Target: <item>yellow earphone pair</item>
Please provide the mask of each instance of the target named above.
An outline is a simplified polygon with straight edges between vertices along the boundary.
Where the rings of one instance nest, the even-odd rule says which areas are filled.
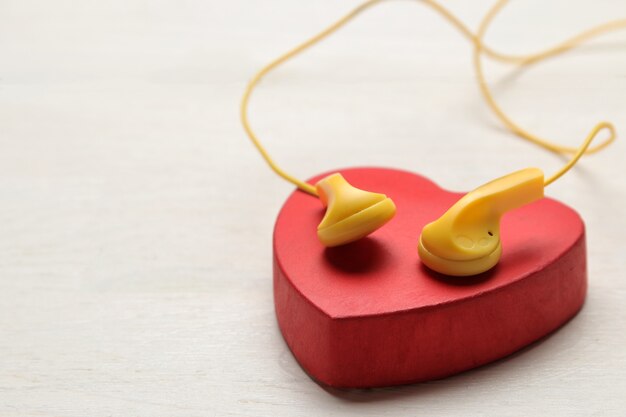
[[[544,185],[543,171],[535,168],[528,168],[497,179],[484,185],[465,195],[438,219],[425,226],[419,239],[418,252],[422,262],[430,268],[443,274],[459,276],[478,274],[492,268],[499,260],[502,250],[500,239],[500,218],[505,212],[543,197]],[[319,240],[328,247],[349,243],[368,235],[387,223],[394,216],[396,208],[392,200],[384,195],[358,189],[352,186],[339,174],[335,173],[319,181],[316,185],[320,198],[327,206],[327,211],[317,230]]]
[[[423,263],[433,270],[444,274],[458,276],[474,275],[488,270],[496,265],[502,252],[500,237],[500,218],[508,211],[537,200],[544,196],[544,188],[564,174],[586,153],[592,153],[602,149],[615,139],[615,130],[609,122],[601,122],[594,127],[579,148],[569,148],[552,143],[528,132],[512,121],[497,104],[485,80],[480,57],[484,54],[501,61],[526,65],[563,52],[598,34],[626,26],[626,20],[617,20],[591,29],[559,45],[536,54],[525,56],[511,56],[496,52],[483,45],[482,39],[489,23],[507,0],[501,0],[489,10],[475,35],[447,10],[432,0],[422,1],[433,8],[471,40],[474,45],[474,65],[483,96],[492,110],[509,129],[521,137],[554,152],[574,155],[558,172],[545,180],[542,170],[535,168],[527,168],[496,179],[473,190],[460,199],[439,218],[424,227],[420,236],[417,251]],[[275,164],[250,127],[247,114],[248,103],[254,87],[271,70],[333,33],[362,11],[383,0],[369,0],[321,32],[267,65],[252,78],[243,96],[241,107],[242,123],[249,137],[273,170],[279,175],[307,193],[318,196],[327,209],[317,231],[318,238],[323,245],[330,247],[352,242],[370,234],[392,219],[396,211],[394,202],[384,194],[361,190],[352,186],[337,172],[321,180],[314,186],[297,179],[286,173]],[[602,129],[608,129],[610,138],[593,148],[588,147]]]

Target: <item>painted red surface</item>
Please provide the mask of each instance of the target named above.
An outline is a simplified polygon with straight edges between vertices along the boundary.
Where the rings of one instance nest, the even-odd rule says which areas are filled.
[[[502,358],[557,329],[581,309],[586,293],[586,258],[583,222],[576,212],[561,203],[547,198],[509,213],[502,219],[503,256],[495,269],[474,277],[448,277],[432,272],[421,264],[416,249],[422,226],[438,217],[463,195],[443,190],[426,178],[403,171],[374,168],[340,170],[351,184],[359,188],[387,194],[397,205],[396,217],[369,237],[346,246],[326,249],[317,241],[316,228],[325,211],[317,199],[297,190],[288,198],[277,219],[274,234],[274,294],[277,319],[284,338],[301,366],[315,379],[324,384],[337,387],[371,387],[396,385],[444,377]]]

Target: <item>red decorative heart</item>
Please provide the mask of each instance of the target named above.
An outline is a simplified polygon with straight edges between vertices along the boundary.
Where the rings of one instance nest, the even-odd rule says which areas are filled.
[[[503,255],[498,265],[490,271],[474,277],[447,277],[429,270],[420,263],[416,248],[422,227],[442,214],[463,195],[444,190],[425,178],[411,173],[391,169],[361,168],[340,171],[352,185],[366,190],[384,193],[393,199],[398,213],[388,224],[367,238],[346,246],[326,249],[317,241],[316,228],[325,211],[317,199],[297,190],[288,198],[277,219],[274,234],[274,292],[276,313],[283,336],[301,366],[318,382],[337,387],[372,387],[402,384],[444,377],[502,358],[555,330],[579,311],[586,295],[586,258],[583,222],[577,213],[563,204],[547,198],[509,213],[501,221]],[[310,180],[314,182],[326,175]]]

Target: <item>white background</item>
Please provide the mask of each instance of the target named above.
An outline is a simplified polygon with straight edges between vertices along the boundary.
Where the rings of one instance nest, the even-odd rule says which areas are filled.
[[[0,0],[0,416],[359,416],[524,415],[617,416],[626,414],[626,221],[626,135],[603,153],[589,157],[546,192],[580,211],[587,224],[590,289],[583,312],[557,333],[511,357],[473,371],[439,381],[389,389],[339,392],[322,389],[301,370],[285,345],[274,319],[271,277],[271,237],[274,218],[292,188],[269,170],[243,134],[238,118],[238,101],[248,78],[266,62],[322,28],[357,3],[345,0],[288,1],[144,0],[80,1]],[[563,160],[505,132],[480,99],[471,66],[470,44],[422,3],[395,0],[374,8],[333,38],[269,76],[253,99],[251,120],[276,159],[297,176],[306,177],[338,167],[371,165],[397,167],[422,173],[450,190],[467,190],[497,176],[527,166],[539,166],[550,174]],[[608,118],[626,134],[626,30],[603,37],[576,51],[523,71],[498,65],[486,66],[497,96],[521,124],[560,143],[576,146],[596,122]],[[626,15],[624,1],[531,1],[511,3],[495,22],[486,39],[493,47],[512,52],[532,52],[605,20]],[[445,3],[474,29],[491,2],[450,0]]]

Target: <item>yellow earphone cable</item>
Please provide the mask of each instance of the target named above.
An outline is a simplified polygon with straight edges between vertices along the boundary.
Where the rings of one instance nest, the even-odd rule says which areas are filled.
[[[252,92],[264,76],[277,67],[335,32],[366,9],[385,0],[368,0],[357,7],[319,33],[275,59],[256,73],[249,82],[243,94],[240,110],[241,121],[244,129],[252,142],[273,171],[302,190],[313,195],[318,196],[315,187],[288,174],[275,163],[261,143],[258,137],[251,127],[248,116],[248,106]],[[617,28],[626,27],[626,20],[618,20],[595,27],[580,34],[558,45],[534,54],[520,56],[504,54],[493,50],[482,43],[482,34],[478,36],[473,34],[461,21],[445,8],[434,0],[421,0],[426,4],[431,7],[456,28],[475,45],[475,57],[482,53],[496,60],[521,65],[527,65],[564,52],[595,36]],[[475,66],[479,79],[482,93],[490,107],[510,130],[523,138],[552,151],[562,153],[570,153],[577,152],[575,157],[553,181],[568,170],[585,153],[590,153],[600,150],[613,140],[615,136],[613,126],[607,123],[597,128],[598,131],[606,127],[611,131],[611,136],[608,140],[594,148],[587,149],[595,134],[591,136],[586,147],[584,143],[579,149],[560,146],[538,137],[524,130],[514,123],[510,119],[501,109],[495,101],[485,81],[480,60],[475,58]],[[504,3],[494,6],[482,23],[482,33],[486,30],[487,25]]]
[[[483,48],[483,37],[489,24],[501,8],[506,4],[508,0],[501,0],[496,3],[483,18],[476,36],[474,52],[474,65],[482,95],[491,109],[509,130],[518,135],[553,152],[562,153],[578,153],[580,148],[572,148],[554,144],[527,131],[511,120],[496,102],[485,79],[481,58],[481,52]],[[571,39],[561,45],[541,53],[532,55],[519,62],[520,65],[526,65],[568,50],[585,40],[597,35],[617,28],[626,27],[626,20],[618,20],[601,25]],[[604,148],[614,140],[616,135],[614,126],[607,122],[601,122],[591,131],[594,135],[606,128],[609,132],[609,138],[595,147],[585,149],[583,153],[594,153]]]
[[[481,91],[487,102],[492,109],[501,119],[508,128],[515,133],[533,142],[559,153],[566,153],[575,152],[574,156],[559,170],[550,177],[545,180],[544,185],[546,186],[554,182],[572,168],[585,153],[591,153],[596,152],[602,149],[612,142],[615,138],[615,128],[610,122],[601,122],[596,125],[587,136],[581,145],[577,148],[569,148],[553,145],[547,141],[536,136],[526,131],[510,120],[498,105],[492,95],[489,87],[485,79],[481,58],[481,49],[483,46],[483,38],[488,26],[492,21],[495,16],[502,8],[506,4],[508,0],[499,0],[488,12],[482,20],[477,31],[474,52],[474,64]],[[600,144],[593,148],[588,147],[598,134],[598,133],[604,129],[608,130],[610,134],[609,138]],[[602,33],[602,27],[607,25],[603,25],[597,28],[596,33]],[[556,47],[552,51],[560,51],[564,49]],[[543,53],[543,57],[548,57],[550,54]],[[619,25],[610,27],[621,27]],[[571,47],[571,45],[563,47]]]
[[[584,154],[593,150],[597,150],[600,146],[604,147],[609,143],[614,140],[614,128],[609,122],[600,122],[592,129],[574,155],[566,164],[555,173],[544,181],[544,186],[548,186],[562,176],[573,167]],[[602,129],[608,129],[611,133],[612,136],[594,149],[588,149],[590,144],[597,135]]]

